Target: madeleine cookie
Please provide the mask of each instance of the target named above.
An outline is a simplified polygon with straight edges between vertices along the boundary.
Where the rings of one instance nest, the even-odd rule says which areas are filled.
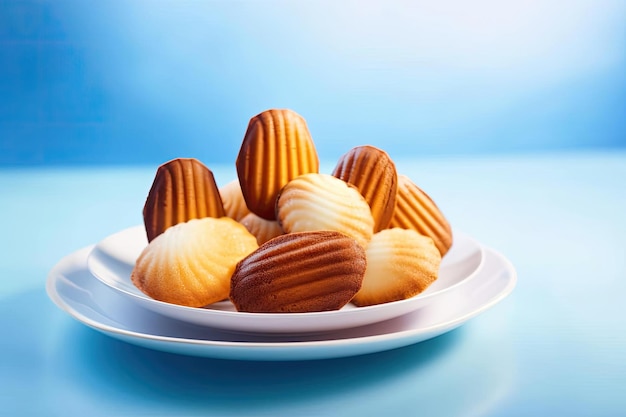
[[[280,226],[276,220],[267,220],[258,216],[253,213],[248,213],[240,222],[251,234],[255,236],[259,245],[264,243],[273,238],[283,234],[283,232]]]
[[[225,215],[237,221],[240,221],[251,212],[247,207],[242,193],[240,185],[238,180],[234,180],[221,187],[219,190],[225,213]]]
[[[382,150],[372,146],[367,145],[355,147],[341,157],[333,171],[332,175],[353,185],[358,189],[370,206],[375,223],[374,233],[387,228],[394,212],[398,180],[395,165],[387,153]]]
[[[361,286],[366,266],[366,259],[364,250],[355,240],[337,232],[321,231],[282,235],[269,241],[238,263],[231,280],[230,298],[238,311],[262,313],[296,313],[338,310],[350,301]]]
[[[143,209],[143,215],[148,241],[152,241],[157,236],[172,226],[192,219],[208,217],[223,217],[225,213],[219,192],[212,172],[198,160],[191,158],[178,158],[161,165],[158,169]]]
[[[256,240],[242,225],[227,217],[217,218],[209,218],[195,219],[171,227],[151,241],[138,258],[130,278],[135,286],[150,297],[160,301],[191,307],[202,307],[227,298],[230,290],[230,279],[237,262],[259,247]]]
[[[278,222],[285,233],[322,230],[338,231],[357,240],[361,246],[366,247],[373,233],[374,221],[369,206],[363,197],[355,187],[333,176],[326,174],[305,174],[289,182],[281,191],[278,198],[276,207]]]
[[[398,187],[395,210],[389,226],[391,228],[396,227],[415,230],[421,234],[431,237],[443,258],[451,246],[453,241],[451,228],[447,220],[432,199],[405,175],[398,175]]]
[[[406,299],[415,296],[423,291],[433,282],[437,279],[441,256],[431,238],[421,235],[413,230],[395,228],[385,230],[375,234],[366,250],[367,262],[367,267],[361,288],[351,302],[358,306],[365,306],[379,304]]]
[[[259,216],[269,220],[275,220],[275,210],[276,198],[281,188],[294,178],[304,173],[319,172],[319,160],[312,139],[305,121],[301,116],[290,110],[279,110],[273,109],[261,113],[250,120],[236,163],[237,172],[241,187],[247,206],[251,211]]]

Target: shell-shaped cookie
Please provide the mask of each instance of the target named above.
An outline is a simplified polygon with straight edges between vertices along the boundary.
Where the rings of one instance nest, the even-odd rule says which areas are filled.
[[[143,215],[148,241],[152,241],[157,236],[172,226],[192,219],[208,217],[223,217],[225,213],[219,192],[213,174],[206,166],[196,159],[190,158],[178,158],[161,165],[158,169],[144,206]]]
[[[394,212],[398,180],[395,165],[386,152],[373,146],[366,145],[355,147],[341,157],[333,171],[332,175],[353,185],[359,190],[370,206],[375,223],[374,233],[387,228]]]
[[[130,278],[136,287],[149,296],[160,301],[192,307],[202,307],[227,298],[230,290],[230,278],[238,262],[259,247],[256,240],[242,225],[229,218],[225,217],[219,219],[208,217],[201,219],[195,219],[172,226],[149,243],[137,259]]]
[[[302,174],[319,171],[319,161],[314,144],[305,121],[301,116],[290,110],[271,109],[261,113],[250,120],[241,148],[236,161],[236,167],[243,194],[248,207],[251,211],[259,216],[269,220],[275,220],[275,210],[276,198],[281,188],[291,180]]]
[[[352,301],[356,306],[365,306],[379,304],[406,299],[415,296],[423,291],[433,282],[437,279],[441,256],[430,237],[421,235],[413,230],[395,228],[385,230],[375,234],[366,250],[367,262],[367,267],[361,288]]]
[[[415,230],[421,234],[431,237],[443,257],[447,252],[451,246],[453,240],[451,228],[447,220],[431,198],[405,175],[398,175],[398,188],[394,213],[389,226],[391,228],[396,227]]]
[[[322,231],[288,234],[277,237],[262,245],[238,264],[231,280],[230,298],[238,311],[265,313],[297,313],[336,310],[348,303],[360,288],[366,266],[366,259],[364,250],[355,240],[337,232]]]
[[[283,234],[283,232],[280,226],[276,220],[266,220],[252,213],[248,213],[240,222],[251,234],[255,236],[259,245],[264,243],[273,238]]]
[[[366,247],[373,233],[374,220],[369,206],[363,197],[355,187],[331,175],[311,173],[303,175],[289,182],[282,190],[277,201],[277,215],[279,224],[285,233],[322,230],[338,231],[357,240],[362,246]]]
[[[242,193],[240,185],[238,180],[233,180],[220,188],[219,190],[225,213],[225,215],[237,221],[240,221],[251,212],[247,207]]]

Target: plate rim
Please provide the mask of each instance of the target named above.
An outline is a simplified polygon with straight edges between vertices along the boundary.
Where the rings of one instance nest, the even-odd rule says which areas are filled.
[[[477,276],[483,268],[485,260],[485,249],[476,239],[460,230],[453,229],[453,236],[461,236],[472,243],[479,251],[480,260],[475,269],[460,281],[450,286],[432,293],[420,294],[407,299],[376,305],[339,310],[303,313],[254,313],[189,307],[156,300],[142,293],[135,293],[115,285],[101,275],[91,266],[98,250],[98,245],[114,236],[130,232],[134,230],[143,230],[141,225],[136,225],[118,231],[107,236],[92,246],[86,260],[87,268],[94,277],[110,288],[131,298],[139,305],[158,314],[203,326],[246,332],[264,332],[277,334],[294,332],[293,328],[283,329],[274,329],[262,324],[266,321],[287,320],[313,320],[317,317],[331,320],[337,317],[354,316],[358,314],[371,314],[382,309],[401,308],[407,304],[432,302],[435,298],[448,293],[467,283]],[[182,314],[192,314],[201,316],[211,322],[205,324],[195,321],[185,320],[177,314],[167,314],[160,309],[176,311]],[[221,326],[214,322],[221,320],[253,321],[255,325]],[[370,324],[399,316],[421,308],[417,307],[408,309],[401,314],[386,316],[380,320],[368,321],[361,325]],[[307,333],[338,329],[355,326],[339,326],[326,329],[301,330],[302,333]]]
[[[498,251],[484,246],[484,252],[488,252],[499,259],[509,276],[508,281],[502,290],[485,302],[459,316],[443,322],[420,328],[409,329],[387,333],[341,339],[327,339],[323,340],[290,342],[286,341],[266,342],[226,341],[155,335],[133,330],[122,329],[100,322],[84,315],[68,304],[55,288],[58,279],[63,276],[62,269],[74,258],[85,256],[91,245],[63,257],[49,272],[46,284],[46,292],[55,305],[74,319],[83,324],[110,337],[122,340],[132,344],[161,351],[192,356],[237,360],[302,360],[325,359],[379,352],[397,347],[406,346],[417,342],[411,341],[425,334],[430,335],[419,342],[443,334],[456,328],[494,306],[511,294],[517,283],[517,273],[511,262]],[[371,346],[365,353],[341,354],[324,355],[321,351],[340,348],[346,345]],[[395,346],[378,350],[370,348],[374,345],[383,344],[390,341],[403,341]],[[287,350],[291,352],[291,356],[276,359],[276,350]],[[184,353],[180,350],[164,349],[169,346],[183,346],[188,348]],[[82,269],[96,279],[84,265]],[[193,349],[203,348],[202,354],[196,351],[189,351]],[[312,350],[317,351],[317,356]]]

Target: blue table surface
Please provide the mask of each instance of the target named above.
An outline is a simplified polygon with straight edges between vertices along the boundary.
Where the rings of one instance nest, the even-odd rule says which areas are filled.
[[[454,227],[503,253],[515,266],[519,279],[516,289],[507,299],[456,330],[426,342],[391,351],[349,358],[303,362],[245,362],[187,357],[145,349],[109,338],[73,320],[50,301],[45,292],[47,273],[59,259],[114,232],[142,222],[141,210],[156,167],[0,169],[0,212],[3,224],[0,252],[0,415],[237,415],[435,415],[439,416],[626,415],[626,243],[626,151],[589,152],[473,157],[450,157],[396,160],[398,171],[408,175],[433,197]],[[236,177],[234,165],[211,166],[220,185]],[[333,164],[325,164],[321,168],[329,173]]]

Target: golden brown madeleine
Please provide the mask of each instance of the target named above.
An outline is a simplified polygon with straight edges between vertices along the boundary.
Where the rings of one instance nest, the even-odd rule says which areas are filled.
[[[355,240],[337,232],[327,231],[284,234],[269,241],[238,263],[231,280],[230,298],[238,311],[264,313],[295,313],[337,310],[349,302],[361,286],[366,266],[366,259],[364,250]]]
[[[396,227],[415,230],[421,234],[431,237],[443,257],[452,245],[452,230],[447,220],[431,198],[405,175],[398,175],[398,188],[396,200],[396,207],[392,218],[389,227]]]
[[[227,217],[217,218],[208,218],[194,219],[171,227],[151,241],[139,256],[131,275],[132,282],[144,293],[157,300],[190,307],[202,307],[227,298],[230,290],[230,278],[238,262],[259,247],[256,240],[242,225]]]
[[[375,234],[366,250],[367,266],[361,289],[355,296],[352,301],[356,306],[366,306],[402,300],[412,297],[422,292],[433,282],[437,279],[441,256],[430,237],[421,235],[413,230],[395,228],[385,230]]]
[[[259,245],[264,243],[273,238],[283,234],[283,232],[280,226],[276,220],[266,220],[252,213],[248,213],[240,222],[249,232],[255,236]]]
[[[247,207],[242,193],[240,185],[238,180],[234,180],[219,188],[219,190],[225,213],[225,215],[237,221],[240,221],[251,212]]]
[[[248,207],[251,211],[259,216],[269,220],[276,220],[275,210],[276,198],[281,188],[292,179],[302,174],[319,171],[319,161],[314,144],[305,121],[301,116],[290,110],[280,110],[274,109],[265,111],[254,117],[250,121],[239,153],[236,162],[237,171],[243,194]]]
[[[212,217],[223,217],[225,213],[219,192],[212,172],[198,160],[191,158],[178,158],[161,165],[158,169],[143,209],[144,222],[148,240],[151,241],[157,236],[173,225],[197,218]]]
[[[370,206],[375,223],[374,232],[378,232],[388,227],[394,211],[398,181],[395,165],[386,152],[373,146],[366,145],[353,148],[341,157],[332,173],[336,177],[356,186]]]
[[[276,206],[278,222],[285,233],[322,230],[338,231],[357,240],[362,246],[366,247],[373,233],[374,220],[369,206],[358,190],[353,186],[333,176],[326,174],[311,173],[303,175],[289,182],[280,192]]]

